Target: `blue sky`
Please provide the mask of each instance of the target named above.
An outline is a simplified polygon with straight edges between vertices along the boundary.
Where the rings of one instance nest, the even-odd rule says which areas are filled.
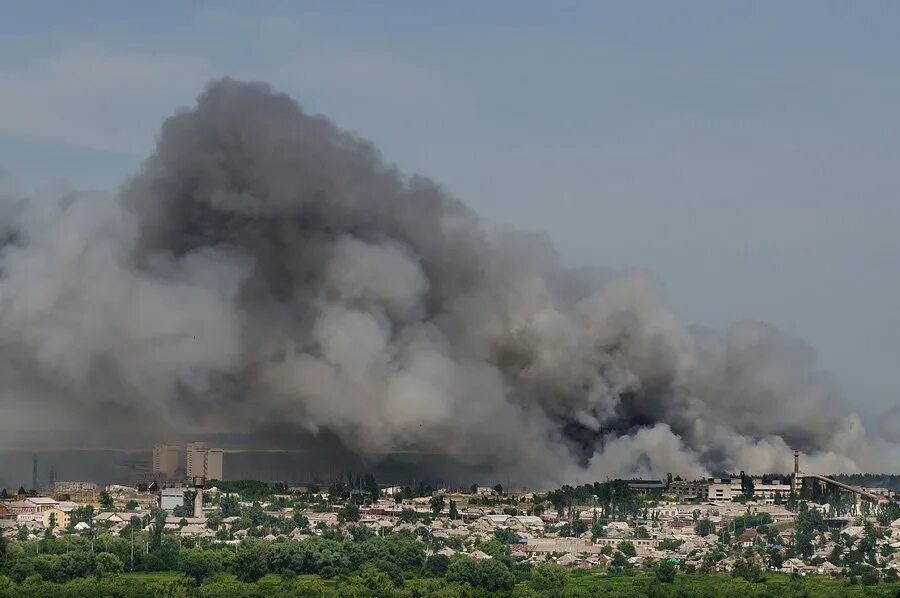
[[[620,3],[424,2],[225,2],[7,2],[0,4],[0,169],[28,184],[61,178],[81,187],[112,188],[137,167],[150,150],[160,121],[178,107],[189,105],[207,78],[225,75],[264,80],[296,97],[303,105],[376,142],[386,158],[407,171],[429,175],[492,221],[548,231],[566,263],[650,268],[664,281],[672,307],[688,321],[718,327],[744,317],[765,320],[811,343],[852,404],[873,424],[880,412],[900,401],[895,371],[900,343],[900,199],[900,35],[900,4],[893,2]]]

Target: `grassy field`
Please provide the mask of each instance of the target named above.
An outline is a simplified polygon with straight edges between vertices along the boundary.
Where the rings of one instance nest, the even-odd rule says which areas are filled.
[[[136,572],[124,573],[123,576],[127,578],[139,580],[144,582],[157,581],[167,581],[180,578],[184,576],[182,573],[173,571],[162,571],[160,572]]]

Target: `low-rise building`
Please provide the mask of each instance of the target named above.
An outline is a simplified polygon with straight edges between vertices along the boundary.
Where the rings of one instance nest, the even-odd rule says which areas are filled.
[[[184,507],[184,494],[188,489],[180,487],[174,487],[172,488],[165,488],[160,491],[160,506],[163,510],[170,511],[177,507]]]
[[[709,478],[707,482],[707,499],[711,501],[730,501],[742,495],[743,491],[741,479],[737,478]],[[780,498],[786,500],[791,491],[791,484],[777,479],[766,482],[761,478],[753,478],[753,498],[771,503]]]

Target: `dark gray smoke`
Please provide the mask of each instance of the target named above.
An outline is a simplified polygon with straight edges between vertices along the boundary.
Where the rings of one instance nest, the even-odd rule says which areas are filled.
[[[5,409],[13,428],[45,422],[96,431],[114,428],[150,438],[174,430],[249,432],[275,425],[335,433],[348,448],[363,453],[415,450],[441,454],[474,467],[489,462],[534,483],[673,471],[690,477],[714,470],[787,471],[794,447],[805,452],[807,469],[854,471],[874,464],[860,418],[841,409],[830,381],[815,371],[813,350],[763,324],[741,321],[723,334],[684,326],[665,306],[657,281],[647,273],[563,268],[545,236],[508,229],[489,230],[474,212],[425,178],[406,176],[383,162],[376,148],[264,86],[225,79],[210,84],[192,109],[179,112],[164,122],[155,153],[115,198],[49,192],[26,203],[5,202],[0,307]]]

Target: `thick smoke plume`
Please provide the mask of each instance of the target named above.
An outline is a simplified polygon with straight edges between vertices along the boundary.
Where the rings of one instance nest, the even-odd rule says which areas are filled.
[[[763,324],[742,321],[721,334],[684,326],[665,306],[658,282],[646,272],[571,269],[561,265],[545,236],[508,229],[489,230],[474,212],[425,178],[406,176],[383,162],[376,148],[264,86],[226,79],[210,83],[192,109],[179,112],[164,122],[155,153],[115,197],[53,192],[3,204],[4,248],[0,257],[0,338],[2,342],[3,409],[15,429],[43,422],[104,432],[112,428],[151,437],[161,429],[251,431],[275,424],[299,430],[334,433],[350,450],[369,453],[411,450],[438,453],[466,466],[488,464],[534,483],[673,472],[695,477],[714,470],[788,471],[793,448],[803,451],[808,470],[853,471],[875,464],[859,417],[844,412],[828,379],[816,372],[812,349]]]

